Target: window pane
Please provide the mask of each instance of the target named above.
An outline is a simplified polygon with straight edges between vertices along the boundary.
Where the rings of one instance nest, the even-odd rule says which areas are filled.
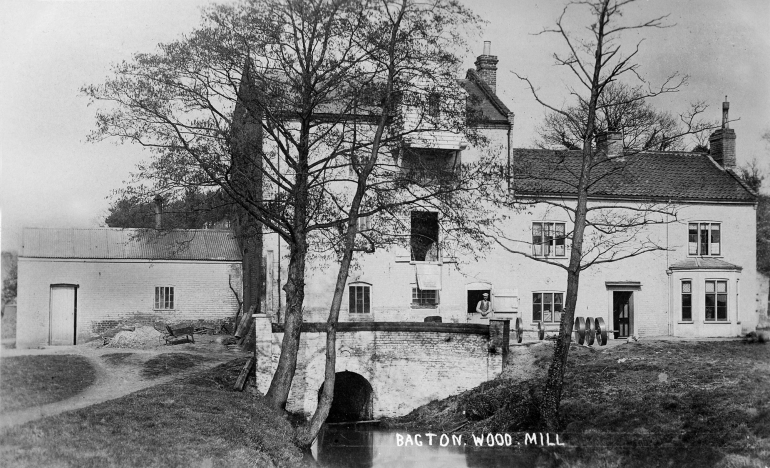
[[[562,306],[562,293],[554,293],[554,322],[560,322],[561,318]]]
[[[532,228],[532,234],[533,238],[532,242],[533,248],[533,255],[537,256],[542,255],[542,223],[533,223]]]
[[[690,293],[692,292],[691,287],[691,282],[689,281],[686,281],[682,282],[682,293]]]
[[[715,286],[714,281],[706,281],[706,291],[707,293],[711,293],[715,292]]]
[[[708,230],[708,224],[702,223],[700,225],[700,250],[699,255],[709,255]]]
[[[711,255],[720,255],[720,247],[721,239],[720,224],[711,224]]]
[[[698,255],[698,233],[697,224],[689,224],[688,229],[688,255]]]
[[[718,281],[717,284],[717,292],[720,293],[726,293],[727,291],[727,285],[726,281]]]
[[[544,293],[543,296],[543,320],[546,322],[553,322],[553,313],[552,315],[553,309],[553,293]]]
[[[349,313],[355,313],[355,287],[353,286],[349,286]]]
[[[542,321],[542,293],[533,293],[533,321]]]
[[[691,294],[682,294],[682,321],[692,321],[692,301]]]
[[[363,313],[370,313],[370,287],[367,286],[362,288],[363,289],[364,297],[364,304]]]
[[[713,321],[715,318],[715,299],[716,299],[714,294],[705,294],[705,305],[706,303],[705,312],[705,319],[708,321]]]
[[[565,256],[565,225],[562,223],[556,223],[555,226],[555,256]]]
[[[544,245],[543,256],[549,256],[552,254],[553,238],[553,227],[552,223],[543,223],[543,241]]]
[[[727,294],[717,294],[717,320],[727,320]]]

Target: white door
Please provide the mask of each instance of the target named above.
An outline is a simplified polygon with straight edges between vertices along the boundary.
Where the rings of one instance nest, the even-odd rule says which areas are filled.
[[[50,287],[50,345],[71,345],[75,344],[75,324],[76,302],[76,290],[75,286],[69,285],[59,285]]]

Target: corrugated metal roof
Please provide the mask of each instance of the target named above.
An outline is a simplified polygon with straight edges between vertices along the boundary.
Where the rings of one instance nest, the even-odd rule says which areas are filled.
[[[212,260],[241,261],[241,254],[232,232],[224,230],[180,230],[158,231],[151,229],[121,229],[109,228],[89,229],[67,228],[25,228],[23,232],[23,245],[20,257],[46,258],[115,259],[188,260]]]

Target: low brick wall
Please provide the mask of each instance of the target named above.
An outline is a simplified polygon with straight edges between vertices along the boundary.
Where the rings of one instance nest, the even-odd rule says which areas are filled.
[[[337,338],[337,372],[354,372],[366,378],[373,388],[373,418],[402,416],[421,405],[465,391],[497,376],[502,372],[503,357],[501,352],[489,353],[489,326],[468,324],[369,322],[367,323],[339,323]],[[303,329],[297,367],[287,406],[287,410],[310,415],[316,410],[318,393],[323,381],[325,358],[325,324],[305,323]],[[257,315],[257,380],[259,391],[266,392],[277,364],[283,332],[282,327],[271,324],[265,315]]]

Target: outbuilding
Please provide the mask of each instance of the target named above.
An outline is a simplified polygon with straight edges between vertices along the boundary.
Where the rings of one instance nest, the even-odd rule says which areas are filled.
[[[96,229],[24,228],[23,243],[18,265],[18,294],[17,347],[34,347],[46,345],[70,345],[83,343],[114,327],[127,322],[138,324],[193,322],[220,322],[235,317],[240,305],[242,277],[241,256],[236,240],[229,230],[172,230],[100,228]]]

